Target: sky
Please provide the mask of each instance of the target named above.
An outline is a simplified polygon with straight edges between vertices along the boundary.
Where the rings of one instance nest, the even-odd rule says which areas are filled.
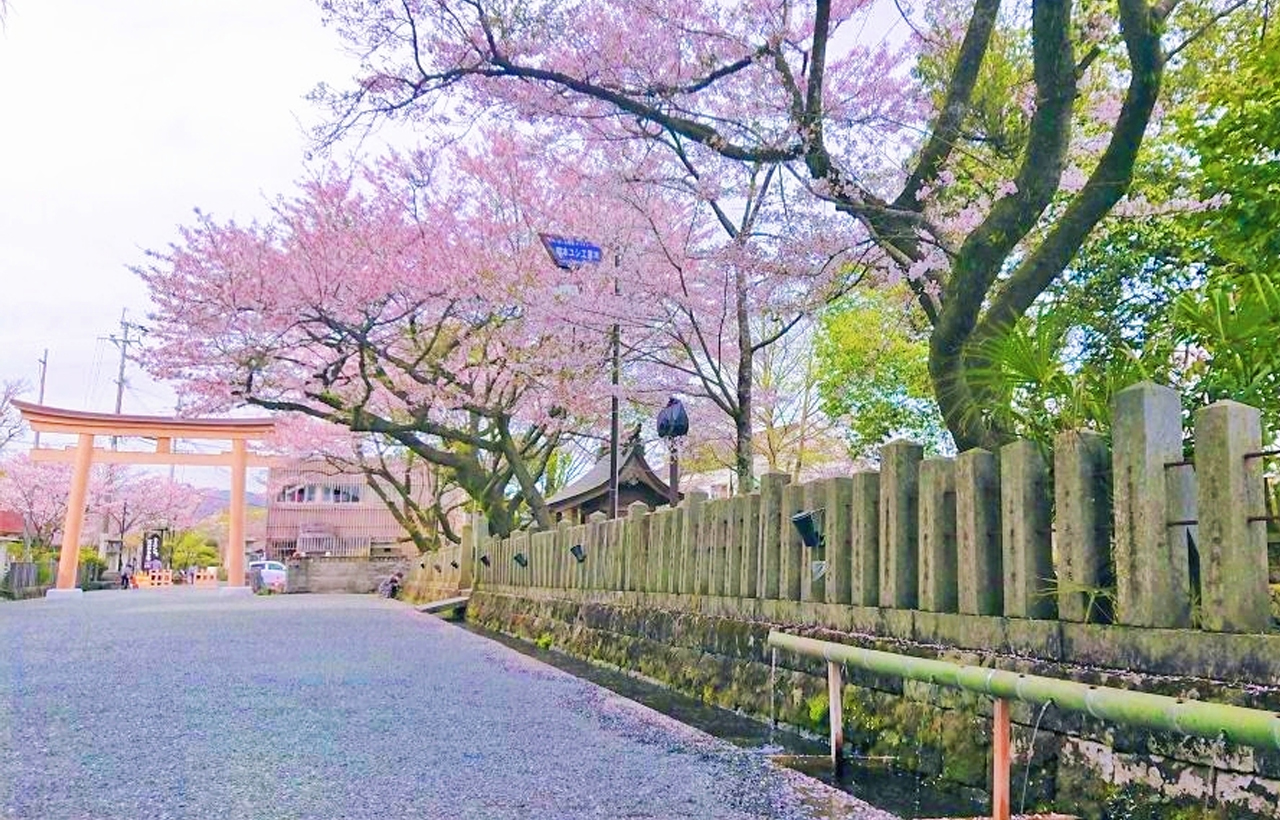
[[[106,337],[119,334],[122,309],[129,321],[145,325],[149,305],[144,287],[129,266],[145,263],[145,249],[161,249],[177,239],[177,225],[192,222],[193,208],[244,221],[267,213],[269,198],[288,191],[305,170],[306,128],[322,120],[323,112],[304,97],[320,81],[343,85],[357,69],[335,33],[323,27],[319,7],[313,0],[10,0],[0,39],[0,380],[22,379],[31,384],[34,401],[43,351],[48,350],[46,405],[112,412],[119,352]],[[122,412],[160,415],[173,409],[173,394],[129,365]]]

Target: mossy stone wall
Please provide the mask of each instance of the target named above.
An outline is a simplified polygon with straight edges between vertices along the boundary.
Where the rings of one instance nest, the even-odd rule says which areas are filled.
[[[765,639],[772,628],[827,640],[1081,681],[1268,709],[1280,709],[1280,636],[1233,635],[916,612],[821,604],[640,593],[491,588],[475,590],[467,617],[485,627],[623,669],[710,703],[768,720],[772,712],[782,724],[825,735],[828,705],[823,662],[780,652],[771,689],[771,654]],[[1014,704],[1015,800],[1019,799],[1028,760],[1027,809],[1057,809],[1090,818],[1280,818],[1280,754],[1105,724],[1084,716]],[[934,777],[943,785],[960,789],[989,789],[990,701],[973,694],[849,669],[843,694],[846,742],[854,753],[893,759],[896,766]]]

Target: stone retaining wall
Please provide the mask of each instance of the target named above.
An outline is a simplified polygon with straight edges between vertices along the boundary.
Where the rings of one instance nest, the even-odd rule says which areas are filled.
[[[767,719],[772,705],[781,723],[825,734],[828,706],[823,663],[779,652],[775,684],[770,688],[770,653],[764,642],[771,627],[850,644],[1094,683],[1280,710],[1280,635],[1208,635],[1200,631],[1109,626],[795,602],[665,594],[493,587],[475,592],[467,617],[493,630],[550,644],[569,654],[614,665],[720,706]],[[1026,808],[1053,808],[1091,818],[1280,818],[1280,754],[1108,725],[1083,716],[1046,710],[1032,746],[1036,713],[1027,705],[1014,704],[1015,802],[1019,797],[1029,754],[1031,766]],[[846,741],[855,753],[896,758],[897,766],[921,772],[953,788],[986,791],[989,783],[990,700],[971,694],[849,669],[843,699]]]
[[[380,582],[398,569],[407,569],[407,562],[402,560],[361,560],[309,558],[287,564],[288,574],[286,588],[288,592],[333,593],[374,593]]]

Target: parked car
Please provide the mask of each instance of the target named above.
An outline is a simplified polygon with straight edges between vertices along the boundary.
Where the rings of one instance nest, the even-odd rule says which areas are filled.
[[[273,591],[284,593],[287,579],[287,571],[285,565],[278,561],[263,560],[251,562],[248,567],[251,574],[255,569],[260,572],[263,586]]]

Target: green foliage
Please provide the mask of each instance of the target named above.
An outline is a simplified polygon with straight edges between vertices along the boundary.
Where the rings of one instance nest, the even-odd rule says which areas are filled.
[[[1273,273],[1231,272],[1216,274],[1202,290],[1186,294],[1177,301],[1176,319],[1185,338],[1199,350],[1188,361],[1187,376],[1204,402],[1231,398],[1263,409],[1264,425],[1272,434],[1280,427],[1280,347],[1275,343],[1280,336],[1280,269]]]
[[[79,552],[79,565],[86,567],[96,566],[101,569],[106,568],[106,560],[99,555],[98,550],[90,547],[82,547]]]
[[[1215,250],[1237,269],[1273,278],[1280,274],[1280,184],[1280,84],[1280,48],[1274,40],[1258,43],[1242,55],[1233,71],[1214,76],[1206,92],[1212,124],[1196,131],[1193,146],[1199,160],[1205,196],[1225,195],[1226,201],[1205,215],[1205,224],[1213,236]]]
[[[184,568],[189,566],[204,567],[221,565],[221,560],[216,543],[209,540],[206,534],[191,529],[180,533],[172,539],[170,545],[170,566]]]
[[[1207,84],[1204,110],[1196,116],[1184,115],[1182,123],[1198,160],[1200,191],[1204,198],[1219,198],[1218,206],[1188,219],[1213,251],[1203,287],[1177,299],[1175,317],[1179,333],[1195,355],[1189,359],[1186,377],[1200,402],[1230,398],[1261,408],[1266,429],[1273,435],[1280,429],[1280,304],[1280,116],[1280,50],[1272,43],[1258,43],[1243,53],[1232,71],[1214,75]]]
[[[535,639],[535,645],[544,650],[550,650],[554,644],[554,639],[551,633],[542,633]]]
[[[829,730],[830,703],[828,695],[824,692],[811,697],[806,700],[806,706],[808,717],[808,726],[816,730],[825,732]]]
[[[1268,431],[1280,431],[1280,345],[1280,163],[1280,47],[1258,39],[1259,18],[1248,8],[1217,22],[1206,5],[1186,5],[1168,33],[1171,43],[1190,38],[1191,44],[1165,75],[1167,116],[1149,130],[1136,164],[1129,208],[1118,210],[1098,225],[1067,268],[1016,327],[974,351],[975,387],[991,389],[990,401],[976,411],[1018,435],[1045,442],[1059,429],[1081,426],[1108,431],[1110,398],[1116,389],[1146,378],[1181,388],[1189,408],[1227,397],[1262,408]],[[1000,46],[1000,26],[992,49],[999,59],[984,69],[980,83],[1011,92],[1014,86],[1003,67],[1025,64],[1025,58]],[[973,129],[994,134],[980,123],[1000,110],[1000,98],[987,100],[979,94]],[[1083,120],[1075,125],[1083,138],[1095,133],[1099,124]],[[1105,43],[1098,65],[1105,65],[1114,43]],[[1106,71],[1084,83],[1106,81]],[[972,177],[980,182],[984,172],[974,167]],[[1016,126],[1018,113],[1004,112]]]
[[[932,453],[950,448],[950,440],[933,397],[929,376],[927,330],[922,326],[904,287],[878,292],[860,292],[844,297],[824,312],[816,339],[818,383],[824,412],[844,425],[847,445],[853,457],[867,457],[886,440],[901,436],[924,443]]]
[[[1072,337],[1079,332],[1079,325],[1072,325],[1070,313],[1049,311],[1021,322],[1002,336],[990,340],[978,349],[983,364],[973,366],[971,380],[997,398],[988,409],[1001,425],[1019,436],[1048,445],[1061,430],[1080,429],[1110,430],[1110,402],[1115,392],[1140,380],[1167,380],[1170,350],[1165,342],[1151,343],[1145,351],[1128,347],[1122,341],[1108,340],[1090,355],[1072,353]]]

